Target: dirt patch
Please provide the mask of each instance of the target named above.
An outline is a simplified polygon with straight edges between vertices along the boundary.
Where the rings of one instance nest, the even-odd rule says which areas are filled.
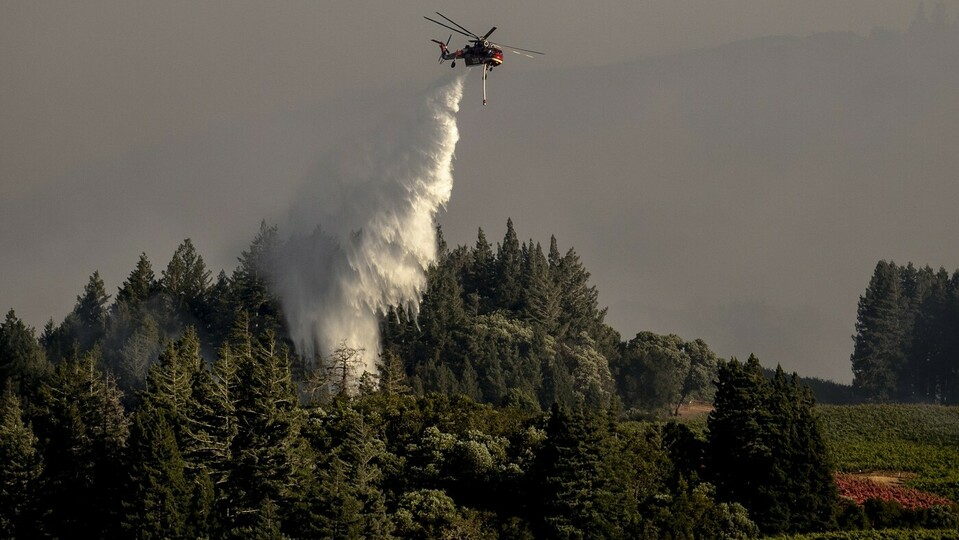
[[[915,473],[908,472],[880,471],[867,471],[869,472],[847,473],[851,477],[864,480],[868,480],[879,484],[893,486],[899,486],[916,477]]]
[[[678,417],[692,417],[708,415],[713,409],[713,404],[706,402],[702,402],[695,401],[682,405],[679,409]]]

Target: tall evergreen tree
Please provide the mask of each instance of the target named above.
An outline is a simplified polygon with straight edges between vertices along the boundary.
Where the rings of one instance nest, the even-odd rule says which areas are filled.
[[[866,397],[879,401],[887,401],[894,397],[905,360],[903,349],[902,306],[901,283],[898,269],[894,263],[879,261],[864,295],[860,297],[858,308],[854,351],[851,358],[854,377],[853,386]]]
[[[719,497],[724,501],[740,503],[749,510],[750,516],[765,534],[823,530],[831,525],[832,512],[837,499],[828,457],[817,420],[812,409],[813,401],[810,391],[799,386],[797,376],[789,382],[780,368],[772,383],[767,380],[756,356],[751,356],[744,365],[735,360],[720,363],[718,383],[714,406],[707,423],[707,442],[710,476],[716,485]]]
[[[522,263],[522,256],[518,239],[511,219],[508,219],[506,232],[502,243],[498,247],[496,258],[496,280],[495,305],[499,308],[511,311],[516,310],[520,305],[522,293],[521,287]]]
[[[145,253],[141,253],[140,257],[135,268],[130,274],[119,290],[116,298],[118,303],[122,302],[132,306],[140,304],[150,299],[155,292],[158,285],[156,279],[151,263]]]
[[[321,420],[324,428],[322,440],[314,437],[312,441],[318,460],[314,492],[310,498],[311,513],[314,517],[309,535],[327,538],[385,538],[389,536],[392,526],[387,516],[384,495],[381,488],[382,478],[382,463],[386,451],[384,442],[377,438],[361,414],[348,405],[348,400],[338,399],[332,406],[332,411]]]
[[[551,409],[546,431],[546,439],[538,456],[533,475],[533,491],[530,495],[530,501],[534,506],[532,515],[540,517],[539,527],[542,536],[550,538],[598,538],[615,536],[617,531],[604,503],[610,502],[608,478],[604,473],[603,454],[604,426],[598,419],[587,416],[581,411],[574,412],[564,407],[554,404]]]
[[[35,336],[34,330],[26,325],[11,308],[0,326],[0,391],[10,388],[16,391],[34,393],[41,380],[51,369],[44,352]]]
[[[561,295],[559,289],[550,272],[547,260],[538,242],[534,248],[530,249],[524,264],[522,302],[524,318],[536,325],[550,335],[558,335],[564,333],[559,327],[559,323],[561,316]]]
[[[180,430],[186,426],[187,413],[192,394],[193,379],[201,368],[201,359],[199,355],[199,340],[194,329],[190,327],[178,342],[168,342],[157,363],[151,366],[147,380],[147,386],[144,398],[148,405],[163,410],[177,435],[178,441],[182,441]]]
[[[477,242],[472,252],[472,258],[469,275],[463,290],[468,294],[476,294],[477,304],[474,314],[485,313],[491,309],[495,288],[496,270],[496,258],[482,228],[478,228]]]
[[[233,503],[231,530],[236,534],[248,534],[256,524],[267,499],[277,505],[281,514],[297,505],[304,495],[307,453],[301,434],[302,418],[291,376],[289,357],[270,332],[262,338],[249,341],[253,344],[249,353],[238,356],[236,408],[237,430],[231,445],[232,464],[227,489]]]
[[[176,249],[159,282],[160,291],[164,293],[168,308],[173,318],[172,330],[174,333],[186,325],[199,325],[204,333],[208,330],[210,316],[208,302],[208,291],[211,281],[211,273],[207,268],[201,255],[199,255],[190,239],[185,239]]]
[[[25,538],[38,535],[41,530],[41,523],[37,496],[40,476],[43,468],[40,454],[37,449],[38,441],[30,426],[24,423],[19,399],[12,391],[6,390],[0,398],[0,536],[8,538]]]
[[[38,404],[33,424],[39,439],[45,467],[41,478],[48,514],[44,521],[51,535],[59,537],[71,536],[80,529],[96,537],[117,536],[119,532],[123,470],[119,466],[128,434],[128,421],[121,402],[121,395],[111,377],[99,370],[100,354],[97,347],[79,359],[67,359],[58,365]]]
[[[267,226],[265,221],[260,224],[258,233],[247,250],[243,251],[238,259],[239,265],[233,273],[231,278],[234,307],[235,312],[244,311],[249,314],[251,331],[258,334],[269,330],[281,335],[284,326],[278,298],[271,290],[271,276],[275,270],[279,239],[276,226]]]
[[[173,426],[168,419],[168,410],[147,400],[134,415],[129,441],[130,492],[126,500],[129,507],[125,523],[133,537],[146,539],[181,538],[186,537],[191,507],[191,489],[186,476],[186,464],[182,457]]]
[[[103,338],[107,327],[109,296],[106,292],[104,283],[100,276],[98,271],[94,271],[84,289],[83,294],[77,297],[77,302],[73,312],[75,316],[76,325],[71,328],[71,336],[81,352],[88,351]]]

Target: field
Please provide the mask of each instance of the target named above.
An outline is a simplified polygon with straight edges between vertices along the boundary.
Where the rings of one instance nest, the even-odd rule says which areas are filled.
[[[866,479],[889,486],[911,488],[932,493],[959,503],[959,407],[927,405],[818,405],[816,409],[821,418],[825,438],[837,472],[847,473],[856,479]],[[681,415],[680,420],[696,431],[705,430],[708,411],[697,409]]]
[[[959,407],[924,405],[860,405],[842,406],[822,405],[817,407],[836,470],[860,478],[869,477],[873,480],[933,493],[959,502]]]

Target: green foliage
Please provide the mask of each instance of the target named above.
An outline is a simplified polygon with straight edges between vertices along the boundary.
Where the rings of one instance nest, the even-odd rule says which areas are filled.
[[[22,390],[27,391],[39,385],[41,379],[50,373],[51,369],[44,352],[35,336],[35,331],[25,325],[23,321],[16,316],[15,312],[11,309],[0,326],[0,391],[4,391],[8,388],[18,391]]]
[[[232,457],[231,467],[226,488],[232,504],[233,527],[237,532],[253,527],[264,515],[266,501],[270,501],[277,506],[281,522],[284,513],[295,507],[306,489],[306,464],[310,458],[300,432],[304,416],[298,405],[287,353],[270,331],[259,339],[249,338],[250,348],[246,349],[241,345],[238,351],[236,374],[236,392],[233,400],[236,417],[236,432],[231,442],[230,452]],[[241,343],[248,341],[241,333],[234,338]]]
[[[280,538],[286,537],[627,538],[753,538],[761,531],[813,530],[841,526],[898,525],[955,526],[955,511],[946,507],[914,512],[875,502],[867,508],[836,504],[828,452],[843,470],[868,465],[916,472],[910,484],[957,498],[955,409],[820,409],[828,424],[824,435],[810,393],[780,370],[765,377],[757,361],[721,363],[703,341],[642,332],[627,343],[604,320],[597,292],[575,250],[561,251],[554,237],[547,252],[533,239],[521,244],[510,220],[502,243],[492,247],[481,229],[474,247],[449,248],[441,238],[418,314],[408,306],[388,308],[382,320],[383,352],[379,376],[356,381],[350,352],[320,372],[317,398],[304,405],[311,382],[285,336],[285,324],[270,284],[279,243],[276,228],[263,225],[231,276],[222,271],[214,282],[191,241],[181,243],[158,281],[144,253],[112,303],[96,273],[62,324],[48,323],[39,340],[11,311],[0,327],[0,375],[12,391],[0,406],[0,531],[9,537],[69,536],[79,530],[97,537]],[[885,263],[861,304],[858,386],[875,399],[953,400],[951,333],[959,277]],[[717,375],[716,409],[706,426],[653,425],[621,421],[621,404],[645,414],[673,412],[688,399],[710,400]],[[58,360],[54,371],[44,357]]]
[[[130,436],[128,453],[131,489],[127,500],[130,507],[127,511],[126,524],[132,534],[139,538],[168,538],[185,536],[191,508],[191,490],[187,479],[186,464],[179,449],[173,427],[168,420],[168,411],[151,403],[147,403],[135,414]]]
[[[98,348],[79,359],[69,359],[60,363],[52,376],[42,389],[31,420],[38,439],[44,466],[40,479],[41,497],[45,503],[45,526],[53,536],[70,536],[78,530],[84,530],[95,536],[117,535],[121,512],[120,504],[123,482],[122,457],[128,434],[129,421],[121,404],[121,395],[112,379],[97,368],[100,358]]]
[[[28,536],[38,525],[38,483],[43,467],[41,457],[37,449],[38,441],[30,426],[23,422],[20,400],[12,391],[8,390],[0,398],[0,536],[11,538]]]
[[[676,415],[680,406],[692,398],[707,400],[712,398],[712,383],[716,375],[717,357],[702,340],[687,342],[677,335],[658,335],[651,332],[641,332],[626,344],[613,366],[621,398],[625,407],[656,411],[668,410]]]
[[[433,392],[466,395],[485,402],[545,410],[554,402],[568,404],[585,403],[594,408],[608,407],[617,401],[608,359],[618,354],[619,335],[602,322],[606,312],[597,307],[598,294],[574,249],[561,256],[554,237],[547,256],[538,242],[519,243],[512,221],[508,220],[504,241],[493,250],[481,229],[474,248],[439,249],[439,261],[427,271],[427,287],[417,317],[400,307],[389,307],[381,325],[384,351],[402,360],[411,390],[418,394]]]
[[[751,356],[744,365],[735,360],[720,364],[714,411],[709,416],[707,430],[709,470],[722,500],[743,504],[762,531],[770,533],[824,530],[832,525],[831,519],[837,497],[829,460],[816,416],[812,411],[813,402],[810,391],[798,385],[798,376],[788,380],[780,368],[772,382],[766,379],[757,358]]]
[[[959,501],[959,408],[929,405],[859,405],[855,406],[817,406],[821,417],[824,437],[837,470],[848,472],[871,471],[890,471],[906,473],[906,485]]]
[[[851,358],[854,376],[853,385],[865,399],[878,402],[905,401],[952,404],[959,403],[959,341],[954,330],[959,320],[959,270],[951,275],[942,268],[935,273],[929,266],[917,270],[911,263],[901,267],[891,262],[879,261],[865,293],[860,297],[856,325],[855,348]]]

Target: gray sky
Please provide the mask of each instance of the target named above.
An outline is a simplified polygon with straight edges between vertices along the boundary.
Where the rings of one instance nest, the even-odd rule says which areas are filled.
[[[441,221],[452,243],[472,242],[479,225],[498,240],[510,215],[521,236],[547,242],[550,233],[580,253],[610,311],[609,320],[626,338],[643,329],[703,338],[723,355],[749,355],[807,374],[847,380],[856,301],[879,257],[959,268],[952,237],[956,130],[939,105],[955,105],[955,75],[942,76],[904,52],[891,64],[871,45],[851,45],[810,38],[801,43],[761,40],[720,47],[747,38],[852,31],[864,40],[876,26],[905,31],[919,3],[899,0],[666,0],[639,2],[488,2],[447,5],[423,2],[40,2],[14,0],[0,3],[0,306],[13,308],[33,326],[65,316],[90,274],[98,268],[114,292],[145,250],[159,273],[182,238],[192,237],[213,270],[230,270],[263,219],[282,224],[292,200],[348,134],[372,128],[450,68],[437,65],[432,39],[450,34],[421,18],[437,10],[479,33],[496,24],[496,40],[549,53],[534,60],[511,56],[490,78],[490,107],[478,107],[479,76],[471,73],[462,113],[452,201]]]

